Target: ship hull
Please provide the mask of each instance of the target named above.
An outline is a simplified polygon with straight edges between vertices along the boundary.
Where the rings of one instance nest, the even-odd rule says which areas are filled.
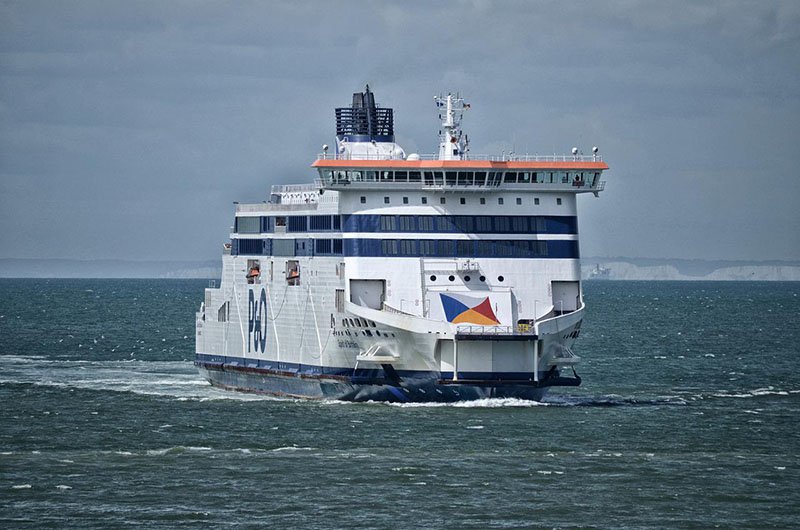
[[[252,367],[229,365],[197,359],[195,363],[201,375],[215,387],[243,392],[295,398],[362,402],[369,401],[394,402],[451,402],[493,398],[512,398],[536,401],[541,400],[551,386],[574,386],[580,383],[580,379],[559,377],[555,374],[543,374],[539,381],[517,379],[499,380],[485,380],[465,379],[463,383],[446,378],[449,374],[433,372],[395,372],[389,377],[381,370],[369,370],[352,375],[346,374],[280,371]]]

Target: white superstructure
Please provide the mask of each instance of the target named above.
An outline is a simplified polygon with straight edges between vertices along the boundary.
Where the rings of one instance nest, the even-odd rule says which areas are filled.
[[[319,177],[312,185],[274,186],[268,203],[238,204],[233,234],[223,256],[223,272],[220,287],[206,289],[205,301],[197,315],[197,365],[213,384],[234,389],[296,396],[364,400],[450,400],[497,396],[539,399],[549,386],[580,384],[580,378],[561,375],[578,361],[571,348],[580,331],[583,311],[578,244],[576,194],[603,190],[602,172],[608,168],[593,149],[592,156],[532,157],[476,157],[469,154],[468,140],[461,130],[462,113],[470,106],[453,93],[435,98],[441,121],[438,156],[408,155],[394,141],[392,109],[378,108],[368,86],[365,92],[354,94],[352,107],[336,109],[337,135],[332,154],[327,147],[313,165]]]

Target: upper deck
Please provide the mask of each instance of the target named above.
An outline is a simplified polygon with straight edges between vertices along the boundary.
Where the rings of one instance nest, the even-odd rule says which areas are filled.
[[[600,179],[601,173],[609,167],[599,156],[564,155],[499,157],[477,156],[456,160],[442,160],[433,155],[410,155],[405,159],[394,159],[374,156],[346,157],[321,154],[312,166],[320,172],[320,187],[337,190],[356,189],[416,189],[460,191],[484,191],[498,188],[535,191],[590,192],[597,193],[603,189],[605,182]]]

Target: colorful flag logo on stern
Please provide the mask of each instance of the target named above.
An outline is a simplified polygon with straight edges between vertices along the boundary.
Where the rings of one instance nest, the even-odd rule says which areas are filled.
[[[489,297],[479,298],[475,298],[463,295],[439,293],[442,305],[447,321],[454,324],[465,323],[489,326],[499,325],[500,323],[491,306],[491,302]]]

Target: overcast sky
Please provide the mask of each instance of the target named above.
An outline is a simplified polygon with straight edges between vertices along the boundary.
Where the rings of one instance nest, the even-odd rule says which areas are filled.
[[[393,2],[45,1],[0,1],[0,257],[163,259],[217,259],[232,222],[232,201],[260,202],[272,184],[310,181],[315,175],[309,167],[323,143],[333,143],[335,106],[348,106],[352,93],[369,83],[380,105],[394,107],[397,140],[409,152],[435,152],[438,124],[433,94],[459,90],[473,106],[463,122],[474,153],[567,153],[574,144],[587,153],[596,144],[611,167],[602,197],[579,197],[582,255],[718,259],[800,259],[800,2],[649,2],[627,1],[583,2]]]

